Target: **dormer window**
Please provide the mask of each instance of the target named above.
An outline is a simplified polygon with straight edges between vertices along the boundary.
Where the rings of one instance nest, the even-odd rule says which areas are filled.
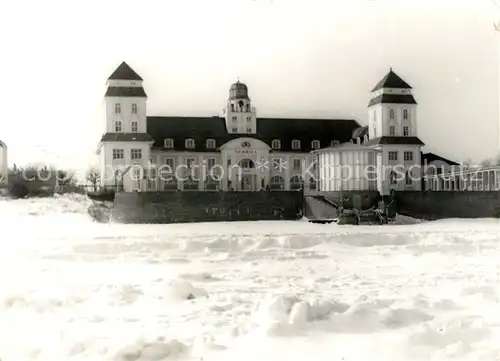
[[[137,104],[133,103],[132,106],[132,114],[137,114]]]
[[[120,114],[121,112],[121,107],[120,103],[116,103],[115,106],[115,114]]]
[[[280,149],[281,147],[280,140],[278,139],[273,139],[271,145],[272,149]]]
[[[119,119],[118,121],[115,121],[115,132],[122,132],[123,128],[122,130],[122,123]]]
[[[319,149],[320,147],[320,141],[318,140],[313,140],[311,143],[311,148],[314,149]]]
[[[331,146],[337,146],[339,143],[339,141],[337,140],[332,140],[331,142]]]
[[[172,138],[168,138],[164,139],[164,147],[167,148],[173,148],[174,146],[174,142]]]
[[[404,109],[403,112],[403,119],[406,120],[408,119],[408,109]]]
[[[292,140],[292,149],[297,150],[301,149],[300,148],[300,140]]]
[[[389,117],[390,119],[394,119],[395,116],[394,109],[390,109],[389,113]]]
[[[189,149],[194,149],[195,147],[195,141],[192,139],[186,139],[185,142],[185,147]]]
[[[208,149],[212,149],[216,148],[216,141],[213,139],[207,139],[206,142],[206,148]]]

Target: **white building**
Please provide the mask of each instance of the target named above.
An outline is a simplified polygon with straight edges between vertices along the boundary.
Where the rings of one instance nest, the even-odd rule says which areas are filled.
[[[239,81],[231,85],[228,98],[220,116],[202,117],[168,116],[147,116],[147,96],[143,86],[143,79],[124,61],[108,79],[105,100],[106,107],[105,130],[98,147],[103,187],[122,187],[124,191],[228,190],[243,191],[308,189],[316,189],[313,150],[350,141],[355,130],[361,128],[355,120],[339,119],[259,118],[250,98],[247,86]]]
[[[5,186],[8,184],[8,165],[7,152],[8,152],[6,144],[0,140],[0,187]]]
[[[248,87],[239,81],[231,85],[228,98],[220,116],[205,117],[147,116],[147,96],[143,86],[143,80],[125,61],[112,74],[107,81],[105,130],[98,147],[103,187],[119,187],[126,191],[229,190],[242,191],[315,189],[319,178],[322,191],[378,189],[384,196],[392,190],[419,190],[421,186],[420,175],[421,155],[422,142],[417,138],[417,120],[416,103],[409,85],[391,70],[372,91],[368,109],[369,126],[361,128],[355,120],[342,119],[259,118],[249,96]],[[351,167],[350,180],[345,179],[345,170],[340,170],[340,166]]]
[[[331,176],[326,177],[320,177],[319,191],[360,190],[377,190],[383,195],[387,195],[393,190],[421,190],[422,165],[421,158],[421,149],[424,144],[417,136],[417,121],[416,102],[412,94],[412,88],[391,69],[387,75],[378,83],[372,91],[368,109],[368,126],[364,132],[359,132],[358,136],[354,135],[356,144],[334,146],[314,152],[319,154],[319,169],[325,176],[328,172],[332,172]],[[348,168],[352,170],[350,175],[346,177],[346,171],[338,172],[332,169]],[[375,178],[370,174],[376,173]],[[372,182],[376,178],[376,185]]]

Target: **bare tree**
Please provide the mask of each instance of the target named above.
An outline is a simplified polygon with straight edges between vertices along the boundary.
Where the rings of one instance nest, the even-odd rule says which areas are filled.
[[[97,169],[92,168],[88,170],[86,175],[86,179],[90,184],[93,187],[94,191],[97,191],[98,185],[100,181],[100,174]]]

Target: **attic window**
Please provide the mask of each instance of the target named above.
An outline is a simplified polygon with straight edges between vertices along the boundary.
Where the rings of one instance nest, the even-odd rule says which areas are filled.
[[[191,149],[195,148],[195,141],[192,139],[186,139],[185,142],[185,147],[189,149]]]
[[[300,140],[292,140],[292,149],[297,150],[301,149],[300,148]]]
[[[167,148],[173,148],[174,146],[174,142],[172,138],[168,138],[164,139],[164,147]]]
[[[320,147],[320,141],[318,140],[313,140],[311,143],[311,148],[314,149],[319,149]]]
[[[278,139],[273,139],[271,145],[272,149],[280,149],[281,147],[280,140]]]
[[[212,149],[216,148],[216,143],[214,139],[207,139],[206,142],[206,148],[208,149]]]

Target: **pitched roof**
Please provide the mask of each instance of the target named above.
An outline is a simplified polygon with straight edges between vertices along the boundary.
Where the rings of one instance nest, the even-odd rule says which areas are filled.
[[[147,97],[147,95],[144,90],[143,87],[108,87],[106,93],[105,92],[105,97]]]
[[[372,92],[376,91],[383,88],[393,88],[412,89],[412,87],[407,83],[399,76],[394,72],[391,68],[387,75],[379,81],[377,85],[373,88]]]
[[[147,131],[155,141],[154,147],[163,148],[165,138],[172,138],[174,142],[174,150],[185,150],[184,139],[191,138],[195,140],[195,151],[214,151],[205,148],[205,142],[207,138],[215,139],[217,147],[218,147],[230,140],[244,136],[258,139],[271,146],[272,140],[279,139],[281,143],[280,151],[299,152],[308,152],[312,150],[311,144],[312,140],[319,140],[321,147],[329,146],[332,140],[350,141],[353,129],[358,128],[359,124],[353,120],[331,119],[270,118],[257,118],[257,134],[231,134],[227,132],[225,119],[221,117],[167,117],[149,116],[147,120]],[[301,140],[301,150],[291,149],[291,143],[293,139]]]
[[[413,95],[409,94],[381,94],[371,99],[368,105],[368,107],[372,106],[376,104],[384,103],[405,104],[417,104],[416,100],[414,99]]]
[[[107,80],[135,80],[140,81],[144,80],[125,62],[122,62],[110,76]]]
[[[366,143],[364,144],[369,145],[426,145],[417,137],[407,137],[387,136],[384,136],[380,137],[371,139]]]
[[[101,142],[131,142],[136,141],[140,142],[147,141],[153,141],[153,140],[149,134],[145,133],[106,133],[101,137]]]
[[[422,153],[422,155],[421,160],[422,164],[428,163],[427,164],[437,160],[440,160],[450,165],[459,165],[459,163],[455,162],[440,156],[434,153]]]

